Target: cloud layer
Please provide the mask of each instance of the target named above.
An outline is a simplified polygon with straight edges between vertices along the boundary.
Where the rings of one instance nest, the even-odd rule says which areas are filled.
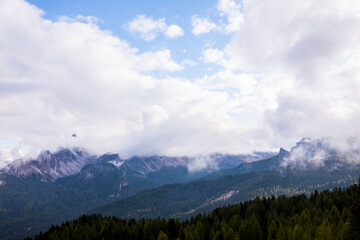
[[[97,153],[119,152],[124,156],[148,154],[191,155],[216,151],[246,151],[251,144],[245,141],[233,137],[251,130],[245,130],[232,119],[228,112],[237,104],[228,97],[227,93],[209,90],[187,80],[169,77],[156,78],[151,74],[155,71],[164,73],[182,70],[183,67],[172,59],[170,50],[166,49],[155,52],[145,52],[141,53],[126,42],[99,28],[93,18],[78,17],[74,20],[64,17],[55,22],[45,19],[42,11],[24,1],[0,1],[0,83],[1,87],[0,104],[0,135],[9,139],[19,139],[19,146],[13,149],[21,149],[25,146],[31,150],[47,149],[54,150],[60,146],[81,145]],[[77,138],[70,137],[75,131]],[[22,12],[20,18],[15,12]]]
[[[343,1],[284,1],[247,1],[242,4],[229,1],[219,1],[217,6],[221,13],[225,13],[234,10],[231,16],[244,19],[239,27],[231,37],[230,41],[224,49],[206,49],[203,53],[203,61],[221,66],[223,70],[201,80],[209,84],[209,80],[224,88],[232,88],[242,80],[236,73],[249,74],[256,83],[241,87],[248,95],[247,99],[243,93],[240,98],[247,101],[241,111],[250,113],[252,108],[256,108],[256,119],[264,124],[273,142],[282,142],[282,139],[298,139],[304,136],[315,138],[329,137],[337,146],[345,145],[349,138],[359,137],[360,103],[358,95],[360,84],[360,32],[358,28],[360,21],[360,5],[358,1],[349,0]],[[232,4],[240,7],[226,8]]]
[[[329,137],[345,149],[351,139],[360,138],[360,65],[360,3],[356,0],[334,1],[257,0],[243,2],[227,0],[220,0],[216,7],[218,15],[227,19],[225,23],[195,15],[190,23],[196,36],[216,30],[228,34],[230,39],[223,49],[213,48],[203,49],[202,56],[186,61],[192,64],[200,59],[205,66],[216,66],[216,70],[195,79],[172,78],[171,73],[185,71],[190,64],[180,63],[173,58],[171,49],[166,48],[156,51],[141,52],[129,43],[100,28],[95,17],[78,16],[74,18],[63,17],[54,22],[44,18],[42,11],[22,0],[0,1],[0,137],[7,139],[17,139],[20,144],[13,149],[13,157],[25,149],[31,152],[40,149],[55,149],[60,146],[83,146],[97,153],[120,152],[122,156],[159,154],[172,155],[193,155],[215,152],[244,153],[255,150],[267,150],[273,147],[289,146],[302,137],[322,138]],[[164,18],[156,20],[145,15],[139,15],[125,27],[149,42],[162,33],[166,38],[174,38],[184,35],[183,29],[176,25],[167,25]],[[70,138],[75,131],[78,137]]]

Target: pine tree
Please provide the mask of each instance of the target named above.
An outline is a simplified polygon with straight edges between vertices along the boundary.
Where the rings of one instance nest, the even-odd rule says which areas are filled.
[[[351,240],[359,240],[360,238],[360,178],[359,176],[359,181],[357,186],[356,189],[355,195],[352,206],[350,208],[349,214],[348,227],[347,231],[344,236],[344,239]]]
[[[162,231],[161,230],[158,236],[157,240],[168,240],[168,238],[167,234]]]
[[[273,220],[270,225],[268,229],[268,235],[267,239],[269,240],[273,240],[276,239],[277,230],[278,230],[276,222]]]

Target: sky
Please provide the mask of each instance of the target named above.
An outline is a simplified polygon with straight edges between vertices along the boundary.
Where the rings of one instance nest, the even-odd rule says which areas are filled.
[[[281,147],[289,148],[302,138],[327,138],[343,149],[359,147],[360,132],[360,2],[356,0],[276,0],[154,1],[106,0],[102,1],[68,0],[0,0],[0,166],[15,159],[35,157],[42,149],[54,151],[60,147],[80,146],[96,154],[115,152],[124,158],[136,155],[152,155],[191,156],[216,152],[237,154],[255,151],[272,151]]]

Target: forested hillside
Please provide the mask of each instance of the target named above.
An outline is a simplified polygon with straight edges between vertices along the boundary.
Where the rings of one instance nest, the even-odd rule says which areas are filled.
[[[167,220],[163,218],[135,220],[124,220],[114,217],[103,217],[99,215],[83,216],[76,220],[66,223],[61,226],[53,226],[46,232],[35,236],[33,240],[53,239],[155,239],[264,239],[359,239],[360,224],[359,220],[360,200],[360,180],[358,185],[353,185],[345,189],[337,188],[319,193],[315,191],[308,197],[304,194],[291,197],[281,196],[261,199],[258,197],[253,200],[215,209],[210,214],[200,214],[183,222],[172,219]]]
[[[111,163],[117,156],[110,155],[105,160],[102,156],[96,163],[85,165],[79,174],[60,178],[53,182],[46,181],[33,175],[24,178],[3,174],[0,179],[7,184],[0,186],[0,239],[19,239],[36,234],[47,229],[52,225],[60,224],[65,221],[74,219],[82,215],[102,214],[104,216],[115,216],[119,218],[135,219],[164,217],[185,220],[200,213],[208,213],[215,208],[248,200],[257,197],[267,197],[284,195],[289,196],[303,194],[309,195],[316,189],[320,191],[337,187],[347,187],[356,182],[360,172],[360,165],[348,165],[342,158],[328,158],[322,168],[297,169],[281,167],[282,158],[289,153],[282,149],[277,156],[259,161],[241,164],[234,168],[219,170],[217,174],[211,174],[200,181],[192,181],[188,183],[174,184],[168,184],[157,188],[151,188],[162,184],[176,182],[184,176],[189,176],[183,166],[177,167],[163,167],[159,172],[152,172],[147,175],[141,175],[129,170],[124,176],[117,167]],[[150,158],[144,162],[136,159],[135,164],[131,164],[133,170],[144,172],[144,166],[160,165],[166,158],[162,158],[155,164],[155,158]],[[124,198],[148,187],[152,189],[140,192],[128,198]],[[233,159],[226,158],[232,165]],[[131,166],[124,163],[120,166]]]
[[[177,218],[184,220],[203,212],[208,212],[217,207],[223,206],[227,204],[232,204],[253,199],[257,196],[261,197],[267,197],[284,195],[289,196],[297,195],[303,193],[309,195],[316,189],[320,191],[328,189],[333,189],[337,187],[346,187],[356,183],[360,172],[360,167],[355,167],[351,168],[343,168],[330,171],[326,168],[314,170],[301,171],[297,171],[290,169],[286,169],[257,172],[247,174],[223,176],[217,179],[202,181],[196,181],[186,184],[172,184],[138,193],[134,196],[100,207],[91,210],[86,214],[101,214],[104,216],[115,216],[121,218],[134,218],[138,220],[144,218],[155,218],[159,216],[169,218]]]

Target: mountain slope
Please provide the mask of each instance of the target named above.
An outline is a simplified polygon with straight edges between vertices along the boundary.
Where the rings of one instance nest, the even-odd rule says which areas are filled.
[[[282,148],[281,147],[278,154],[269,158],[251,162],[245,162],[241,163],[237,166],[232,168],[229,168],[221,169],[218,171],[213,172],[202,178],[204,180],[214,179],[227,175],[237,175],[255,172],[259,172],[267,170],[279,169],[284,161],[284,159],[289,157],[290,156],[290,152]]]
[[[80,171],[85,165],[95,161],[96,157],[91,155],[87,152],[85,150],[81,150],[77,148],[72,149],[62,149],[54,153],[50,153],[49,151],[45,151],[41,152],[39,156],[35,160],[25,161],[21,159],[13,162],[0,171],[6,174],[16,176],[23,179],[30,178],[38,178],[44,181],[53,181],[60,178],[76,174],[80,172]]]
[[[280,194],[292,195],[302,193],[308,194],[315,189],[319,190],[341,186],[345,187],[356,182],[357,178],[360,173],[360,166],[350,168],[340,168],[331,171],[326,168],[314,170],[302,171],[295,171],[289,168],[280,171],[276,170],[263,171],[231,176],[225,176],[218,179],[211,180],[197,181],[186,184],[173,184],[150,190],[144,191],[132,197],[98,208],[94,209],[88,213],[100,213],[104,215],[115,216],[123,218],[134,218],[139,219],[145,217],[176,217],[185,218],[199,212],[206,211],[225,204],[247,200],[259,195],[260,196],[282,195]]]
[[[107,204],[133,195],[143,190],[161,186],[170,183],[187,182],[207,175],[209,171],[216,171],[218,168],[211,168],[196,172],[189,172],[187,165],[193,159],[185,157],[178,158],[157,156],[151,157],[134,157],[126,160],[120,159],[118,154],[105,154],[99,158],[78,149],[62,149],[54,153],[42,152],[38,158],[27,162],[23,161],[18,161],[8,166],[0,171],[0,239],[7,239],[20,238],[28,235],[32,235],[50,226],[75,217],[95,207]],[[213,165],[233,166],[243,162],[249,158],[259,158],[259,156],[229,155],[214,154]]]
[[[263,199],[257,198],[253,200],[215,209],[209,214],[196,215],[189,221],[180,222],[179,220],[159,218],[152,219],[132,220],[121,219],[114,217],[104,217],[100,215],[82,216],[75,220],[65,223],[60,226],[54,226],[44,233],[34,237],[34,240],[58,239],[145,239],[188,239],[315,239],[342,239],[350,233],[359,233],[359,223],[354,222],[350,216],[355,214],[354,202],[358,200],[359,185],[354,185],[346,189],[336,189],[332,191],[327,190],[323,192],[312,192],[309,197],[302,195],[297,195],[290,197],[269,198]],[[353,224],[355,231],[351,231],[348,224]]]
[[[321,168],[313,169],[296,169],[297,165],[285,165],[293,154],[281,149],[278,155],[265,159],[259,158],[270,155],[260,153],[256,155],[239,155],[215,154],[198,159],[183,157],[178,158],[157,156],[149,157],[134,157],[126,160],[122,159],[116,154],[106,154],[98,158],[83,154],[86,164],[81,167],[70,167],[81,158],[81,154],[71,150],[65,151],[61,155],[56,153],[47,158],[39,158],[30,164],[21,164],[19,169],[25,170],[29,167],[31,174],[20,174],[16,171],[0,171],[0,239],[10,239],[36,233],[52,224],[56,224],[75,217],[94,208],[105,214],[139,218],[155,216],[176,217],[184,218],[203,211],[235,201],[250,199],[257,195],[286,194],[290,195],[333,186],[346,186],[354,182],[359,172],[359,167],[347,164],[342,159],[333,157],[324,162]],[[193,167],[197,165],[197,160],[206,161],[207,167],[201,171],[188,171]],[[309,144],[315,147],[309,148],[318,151],[311,141],[307,141],[303,144]],[[32,171],[32,165],[41,171]],[[53,175],[52,170],[63,176]],[[76,169],[76,171],[66,171],[62,169]],[[250,161],[256,159],[260,161]]]

